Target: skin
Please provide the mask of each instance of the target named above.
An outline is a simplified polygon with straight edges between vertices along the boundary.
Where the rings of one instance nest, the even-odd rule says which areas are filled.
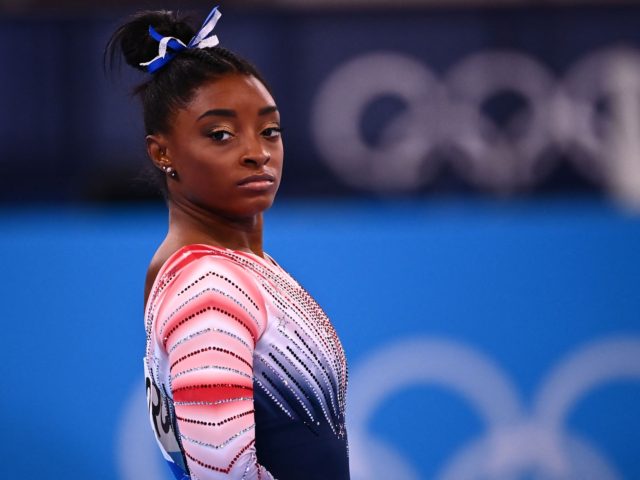
[[[185,245],[201,243],[252,253],[263,257],[263,212],[271,206],[280,183],[283,161],[283,147],[280,132],[280,119],[274,100],[262,83],[253,76],[229,74],[201,85],[194,93],[192,100],[186,107],[175,112],[169,132],[146,136],[148,155],[158,168],[172,167],[177,173],[176,179],[167,175],[169,219],[168,233],[153,258],[148,269],[145,290],[145,302],[158,271],[170,255]],[[275,181],[252,186],[238,184],[245,178],[259,174],[270,174]]]

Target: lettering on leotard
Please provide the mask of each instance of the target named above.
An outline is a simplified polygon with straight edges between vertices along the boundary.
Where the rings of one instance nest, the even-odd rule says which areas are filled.
[[[172,422],[167,398],[153,380],[153,378],[148,374],[145,379],[145,383],[148,407],[150,419],[157,438],[167,453],[172,453],[179,452],[180,448]]]
[[[148,376],[146,379],[146,391],[151,421],[159,439],[163,437],[158,426],[159,423],[163,433],[168,435],[172,429],[172,423],[169,410],[164,403],[160,390]],[[165,412],[163,416],[163,406]]]

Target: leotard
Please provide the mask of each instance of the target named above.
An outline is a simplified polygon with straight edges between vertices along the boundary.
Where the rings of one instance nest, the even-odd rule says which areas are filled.
[[[146,387],[151,423],[162,453],[179,480],[247,479],[312,480],[349,480],[347,437],[345,427],[345,399],[347,380],[345,355],[335,331],[325,313],[305,290],[268,256],[264,259],[252,254],[199,244],[185,246],[170,257],[158,273],[145,308],[147,343],[145,358]]]

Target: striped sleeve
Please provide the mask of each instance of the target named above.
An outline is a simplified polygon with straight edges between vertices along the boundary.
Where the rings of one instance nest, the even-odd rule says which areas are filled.
[[[204,256],[185,266],[171,283],[156,317],[155,334],[167,359],[168,375],[179,437],[187,464],[193,480],[270,479],[274,478],[257,461],[255,446],[255,426],[253,396],[253,353],[257,341],[266,327],[267,316],[263,299],[255,279],[246,271],[229,259],[217,256]]]

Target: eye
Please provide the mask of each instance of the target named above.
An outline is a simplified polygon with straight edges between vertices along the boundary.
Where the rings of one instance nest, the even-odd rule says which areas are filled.
[[[225,130],[216,130],[209,133],[208,136],[214,140],[218,142],[223,142],[230,139],[233,135],[232,133]]]
[[[267,138],[276,138],[281,136],[283,129],[279,127],[270,127],[263,130],[262,135]]]

